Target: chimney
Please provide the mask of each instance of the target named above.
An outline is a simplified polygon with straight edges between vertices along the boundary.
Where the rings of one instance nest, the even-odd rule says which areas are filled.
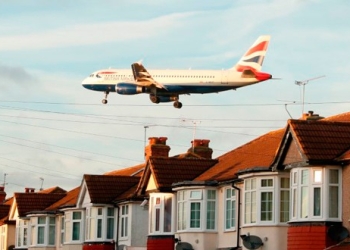
[[[314,112],[312,111],[308,111],[308,113],[303,113],[302,118],[301,116],[301,120],[312,120],[314,121],[319,120],[325,118],[318,115],[319,114],[314,114]]]
[[[4,186],[0,186],[0,204],[4,202],[6,197],[6,192],[3,190],[5,189]]]
[[[146,161],[151,157],[169,157],[170,146],[166,145],[167,137],[149,137],[149,143],[145,148],[145,157]]]
[[[35,189],[36,188],[32,188],[26,187],[25,189],[25,193],[34,193]]]
[[[210,140],[202,139],[196,139],[192,141],[191,142],[192,146],[189,150],[188,148],[188,152],[192,152],[204,158],[208,159],[212,159],[212,155],[213,151],[210,147],[209,149],[209,144]]]

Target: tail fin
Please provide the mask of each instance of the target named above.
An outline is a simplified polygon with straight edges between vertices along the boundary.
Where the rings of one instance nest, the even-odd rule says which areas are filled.
[[[263,35],[265,36],[260,36],[255,42],[248,50],[238,62],[232,69],[236,69],[237,71],[242,72],[245,70],[251,70],[256,72],[260,72],[263,62],[270,40],[270,36],[268,35]]]

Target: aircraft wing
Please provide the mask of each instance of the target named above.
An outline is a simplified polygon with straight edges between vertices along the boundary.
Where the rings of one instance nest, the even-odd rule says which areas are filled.
[[[166,89],[162,84],[154,80],[151,75],[150,75],[146,69],[140,62],[136,62],[131,65],[135,81],[140,85],[143,86],[156,86],[157,88],[161,88]]]

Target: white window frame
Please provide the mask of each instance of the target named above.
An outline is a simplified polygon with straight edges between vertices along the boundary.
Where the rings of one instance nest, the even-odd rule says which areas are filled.
[[[119,217],[120,221],[120,225],[119,236],[121,240],[125,240],[128,239],[129,235],[129,231],[128,231],[130,227],[129,224],[129,204],[125,204],[120,206],[120,213]]]
[[[177,193],[177,198],[176,202],[177,206],[177,223],[176,227],[178,232],[217,232],[217,202],[218,196],[217,189],[209,188],[189,188],[185,189],[181,188],[176,188],[178,189],[174,189]],[[208,192],[215,191],[215,198],[208,199]],[[191,213],[191,209],[198,209],[196,218],[192,218],[193,213]],[[214,228],[208,229],[208,225],[211,225],[214,224]],[[208,213],[208,209],[212,209],[209,217]],[[208,220],[212,220],[210,224]]]
[[[90,242],[94,241],[99,242],[110,240],[115,240],[115,236],[114,233],[116,229],[115,217],[114,215],[113,235],[113,239],[108,239],[107,236],[107,219],[112,217],[113,216],[108,216],[108,208],[112,208],[115,209],[114,207],[110,206],[89,206],[91,207],[86,207],[86,213],[85,236],[85,240],[86,242]],[[114,214],[115,216],[115,212],[114,210]]]
[[[29,230],[29,220],[19,219],[17,219],[16,222],[16,240],[15,244],[16,248],[26,248],[30,245],[29,242],[29,235],[30,237]]]
[[[235,189],[230,187],[231,188],[225,188],[224,191],[224,201],[225,199],[224,212],[225,217],[224,224],[224,231],[231,231],[236,230],[236,221],[237,217],[236,213],[237,209],[236,204],[237,204],[236,197],[236,191]],[[228,206],[229,203],[229,208]]]
[[[75,244],[81,244],[84,240],[84,220],[85,214],[83,210],[71,210],[65,212],[64,221],[64,243]],[[79,226],[79,239],[74,239],[75,229],[74,225],[76,224],[80,225]],[[80,218],[74,218],[75,213],[76,214],[80,214]],[[62,231],[62,226],[61,229]]]
[[[291,221],[341,221],[341,168],[335,167],[309,167],[295,168],[291,170],[292,182],[291,188],[292,192],[291,197],[291,209],[292,207]],[[331,183],[331,171],[337,171],[337,183]],[[331,217],[330,214],[331,206],[335,206],[336,209],[335,214],[338,216]],[[332,186],[336,188],[337,195],[333,201],[334,195],[330,195]],[[303,181],[302,174],[306,171],[308,171],[308,176],[307,181]],[[306,193],[305,199],[302,199],[303,192]],[[303,206],[305,203],[304,209],[303,211]]]
[[[38,216],[34,216],[30,218],[31,232],[31,239],[30,246],[55,246],[56,242],[56,220],[55,216],[39,215]],[[40,243],[39,240],[39,233],[42,234],[40,238]],[[52,238],[50,237],[53,237],[53,241],[52,243]]]
[[[268,175],[264,174],[249,174],[240,177],[244,179],[243,194],[243,226],[260,225],[287,225],[287,221],[280,221],[281,209],[281,191],[288,191],[290,187],[281,189],[282,178],[291,178],[287,175],[272,175]],[[262,216],[262,213],[265,206],[266,212],[267,217]],[[269,197],[268,200],[263,201],[263,197],[265,194]],[[290,214],[290,206],[288,206],[286,213]],[[266,183],[267,185],[263,184]]]
[[[175,210],[175,201],[174,194],[170,193],[150,193],[149,217],[149,235],[170,235],[174,234],[175,230],[175,218],[174,214]]]

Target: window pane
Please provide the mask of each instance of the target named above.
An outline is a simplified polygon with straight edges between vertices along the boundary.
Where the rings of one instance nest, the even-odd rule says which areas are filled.
[[[102,236],[102,219],[98,219],[97,222],[97,238],[101,238]]]
[[[208,201],[207,204],[207,229],[215,229],[215,201]]]
[[[171,222],[172,218],[172,197],[165,197],[164,206],[164,232],[171,232],[171,228],[172,226]]]
[[[38,227],[37,243],[40,244],[44,244],[44,240],[45,236],[44,238],[45,228],[43,227]]]
[[[156,209],[155,210],[155,214],[156,212],[155,217],[156,221],[155,222],[155,231],[159,231],[160,229],[160,209],[158,208]]]
[[[53,225],[54,226],[49,226],[49,245],[54,245],[55,243],[55,226]]]
[[[114,208],[107,208],[107,216],[114,216]]]
[[[190,198],[193,199],[201,199],[202,197],[202,192],[201,190],[197,190],[195,191],[191,191],[190,194]]]
[[[80,222],[73,222],[72,240],[74,241],[75,240],[80,240]]]
[[[201,207],[199,202],[193,202],[192,204],[191,202],[190,221],[190,227],[193,228],[200,228],[200,207]]]
[[[280,222],[287,222],[289,219],[289,191],[287,190],[283,190],[279,193],[281,194],[280,207]]]
[[[338,186],[330,186],[329,189],[329,217],[332,218],[338,218],[338,199],[338,195],[339,189],[338,191]]]
[[[231,228],[231,219],[232,209],[231,204],[232,206],[231,200],[227,200],[226,203],[226,221],[225,226],[226,224],[225,228],[227,229]]]
[[[314,187],[314,210],[313,212],[314,216],[320,216],[321,214],[321,189],[320,187],[316,187],[315,189]]]
[[[329,183],[334,184],[338,184],[339,182],[339,173],[338,175],[339,171],[336,169],[332,169],[330,170],[329,171],[329,175],[330,175],[329,179]]]
[[[73,220],[80,220],[81,218],[81,212],[73,212]]]
[[[302,174],[301,180],[301,184],[308,184],[309,174],[308,170],[302,170],[301,174]]]
[[[271,179],[262,179],[261,182],[261,187],[272,187],[273,185],[273,180]]]
[[[308,218],[308,208],[309,202],[308,187],[301,187],[301,218]]]
[[[314,182],[317,183],[321,183],[322,181],[322,170],[315,170],[314,173]]]
[[[289,178],[281,178],[281,188],[289,188],[290,186],[290,182]]]
[[[264,221],[271,221],[272,219],[272,196],[273,198],[272,192],[262,192],[261,195],[261,220]]]
[[[293,213],[292,211],[293,215],[294,219],[296,217],[297,209],[297,190],[295,189],[293,189],[293,195],[292,193],[293,197],[292,198],[293,202],[292,200],[293,204]]]
[[[46,217],[38,217],[38,224],[46,224]]]
[[[112,218],[108,218],[107,221],[107,239],[113,239],[114,235],[114,217]]]

